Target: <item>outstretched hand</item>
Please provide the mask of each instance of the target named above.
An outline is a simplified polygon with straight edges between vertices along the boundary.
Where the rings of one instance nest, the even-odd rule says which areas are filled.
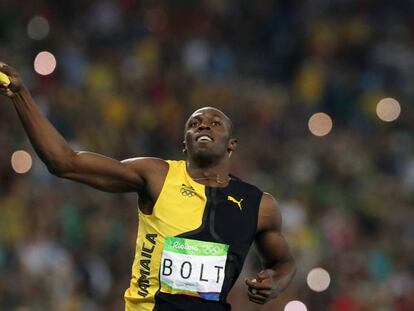
[[[245,278],[245,282],[248,287],[248,291],[247,293],[250,301],[259,304],[264,304],[272,299],[276,298],[279,292],[274,283],[271,276],[270,272],[267,270],[262,270],[257,274],[255,278]]]
[[[10,84],[7,85],[3,84],[0,80],[0,94],[5,96],[12,97],[18,92],[22,89],[23,85],[22,80],[20,76],[14,68],[4,63],[0,62],[0,72],[5,73],[3,74],[7,75],[10,80]]]

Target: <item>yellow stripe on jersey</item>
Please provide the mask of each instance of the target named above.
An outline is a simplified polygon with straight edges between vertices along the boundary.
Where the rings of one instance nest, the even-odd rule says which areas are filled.
[[[169,164],[169,169],[161,192],[155,204],[151,215],[145,215],[139,211],[139,218],[138,235],[136,245],[135,257],[132,269],[132,277],[130,282],[130,286],[125,293],[125,311],[152,311],[155,303],[155,295],[160,286],[159,281],[159,273],[161,257],[164,243],[164,239],[168,236],[176,236],[191,231],[195,230],[201,226],[207,199],[205,193],[205,186],[194,181],[187,173],[185,161],[167,161]]]

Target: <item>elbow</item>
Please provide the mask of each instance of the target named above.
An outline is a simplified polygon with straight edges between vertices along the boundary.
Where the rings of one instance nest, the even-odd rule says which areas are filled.
[[[68,158],[64,160],[55,161],[46,163],[47,168],[49,172],[53,175],[57,177],[63,178],[67,178],[73,170],[73,163],[71,158]]]
[[[63,178],[67,175],[67,171],[63,166],[53,165],[47,165],[47,166],[49,173],[57,177]]]
[[[57,177],[63,177],[63,171],[56,167],[48,166],[47,166],[49,173]]]

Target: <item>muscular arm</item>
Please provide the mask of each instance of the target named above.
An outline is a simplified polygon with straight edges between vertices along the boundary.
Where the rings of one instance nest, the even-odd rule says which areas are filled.
[[[166,169],[167,164],[162,159],[146,158],[139,158],[126,160],[121,162],[95,153],[87,152],[77,152],[73,150],[66,141],[41,112],[38,108],[29,92],[24,86],[19,76],[14,69],[4,64],[0,64],[0,71],[8,75],[12,83],[8,86],[0,86],[0,91],[11,99],[27,134],[37,154],[46,165],[50,172],[60,177],[67,178],[84,183],[99,189],[110,192],[127,192],[138,191],[147,185],[147,176],[159,173]]]
[[[261,203],[259,212],[258,229],[255,241],[262,258],[265,270],[258,273],[255,279],[247,279],[246,283],[249,287],[248,295],[250,300],[256,303],[263,304],[272,299],[277,297],[278,294],[287,288],[295,273],[295,264],[287,243],[281,232],[282,217],[275,200],[270,194],[264,193]]]

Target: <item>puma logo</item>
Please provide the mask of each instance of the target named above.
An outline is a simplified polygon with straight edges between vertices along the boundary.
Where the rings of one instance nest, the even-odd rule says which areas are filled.
[[[235,199],[235,198],[231,196],[227,196],[227,200],[232,202],[236,204],[237,204],[237,205],[241,211],[242,209],[242,208],[241,204],[243,200],[244,199],[240,199],[239,201]]]

